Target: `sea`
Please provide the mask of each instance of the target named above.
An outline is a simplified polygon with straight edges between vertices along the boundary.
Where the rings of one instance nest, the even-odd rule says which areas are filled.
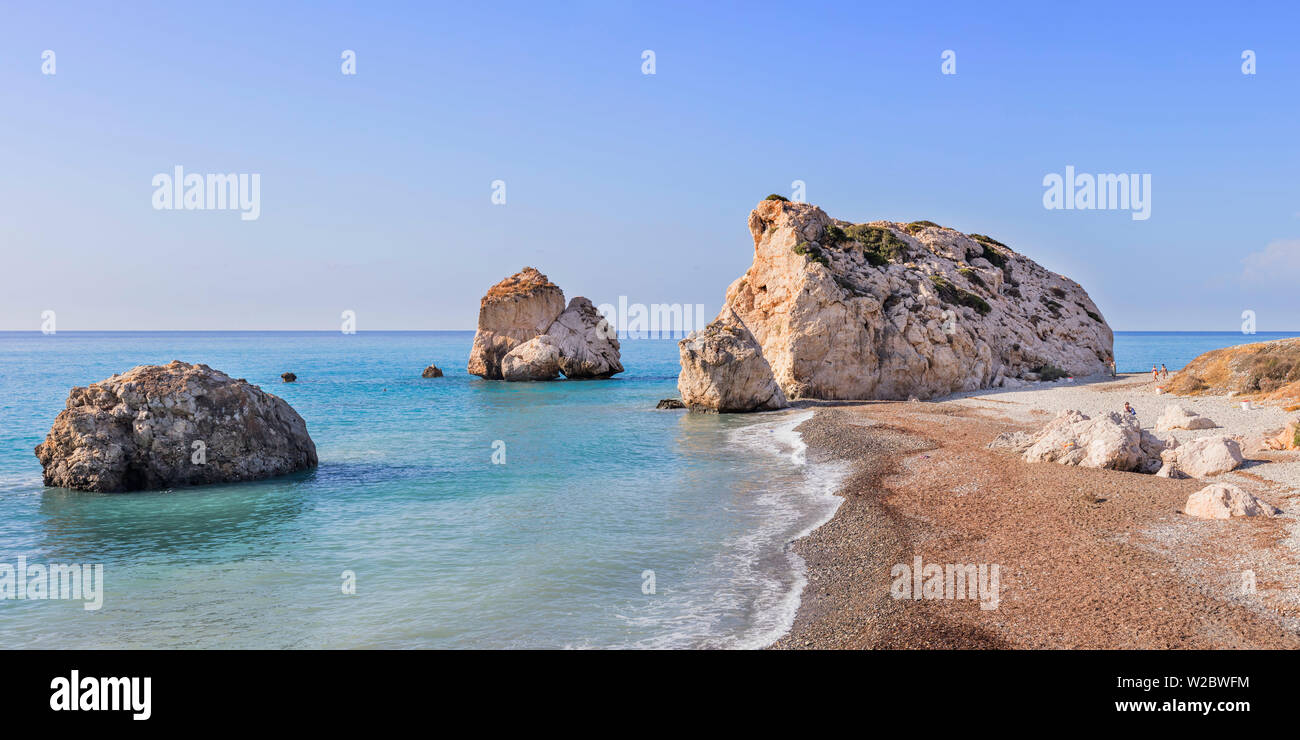
[[[623,339],[624,373],[606,381],[488,382],[464,372],[473,332],[65,332],[0,332],[0,644],[29,648],[760,648],[790,629],[807,577],[790,544],[832,517],[846,470],[839,464],[809,462],[796,427],[812,415],[807,409],[748,415],[713,415],[655,410],[658,400],[677,396],[678,351],[674,339]],[[282,397],[304,417],[321,461],[316,470],[261,482],[102,495],[44,486],[34,453],[73,388],[143,365],[178,360],[210,365]],[[1208,349],[1299,334],[1116,332],[1118,369],[1140,373],[1161,362],[1174,370]],[[17,598],[35,593],[4,579],[23,565],[87,567],[103,575],[97,598]],[[420,377],[429,363],[444,369],[443,378]],[[282,383],[283,372],[296,373],[297,383]]]

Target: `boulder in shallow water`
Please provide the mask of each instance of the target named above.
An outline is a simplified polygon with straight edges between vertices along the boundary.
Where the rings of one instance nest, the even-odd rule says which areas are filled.
[[[678,382],[678,389],[686,406],[694,410],[725,412],[743,412],[779,409],[788,406],[788,402],[754,336],[734,312],[724,311],[723,315],[703,329],[693,333],[679,342],[681,369]]]
[[[491,287],[481,301],[478,323],[467,368],[469,373],[489,379],[504,379],[502,363],[506,355],[519,345],[544,333],[565,308],[563,292],[543,274],[530,266]]]
[[[686,408],[684,403],[677,399],[662,399],[657,404],[656,409],[661,410],[667,410],[682,409]]]
[[[502,379],[509,381],[540,381],[556,379],[560,374],[560,354],[558,345],[550,335],[541,335],[519,345],[510,351],[502,360]]]
[[[296,374],[290,372],[286,372],[281,375],[282,381],[288,383],[296,382],[297,378]]]
[[[468,366],[469,373],[489,379],[508,380],[548,380],[557,378],[562,373],[570,379],[603,379],[623,371],[617,332],[599,313],[588,298],[576,297],[565,307],[563,291],[534,268],[529,267],[491,287],[482,300],[478,325]],[[550,367],[551,348],[555,351],[555,371]],[[513,354],[510,371],[506,371],[506,359]],[[548,338],[544,341],[533,341],[543,336]]]
[[[1214,483],[1189,496],[1184,511],[1187,515],[1202,519],[1229,519],[1235,517],[1250,517],[1255,516],[1272,517],[1283,512],[1278,509],[1234,485],[1222,483]]]
[[[202,364],[188,364],[176,361],[166,365],[141,366],[86,387],[74,387],[44,442],[36,447],[45,485],[101,492],[119,492],[261,479],[316,467],[318,455],[302,418],[284,400]]]
[[[432,364],[426,367],[422,373],[422,378],[435,378],[444,377],[443,371],[435,365]]]
[[[546,332],[555,342],[558,350],[560,371],[569,379],[588,379],[607,378],[624,370],[620,360],[620,346],[616,331],[596,309],[589,299],[575,296],[570,302],[566,310],[559,315]]]

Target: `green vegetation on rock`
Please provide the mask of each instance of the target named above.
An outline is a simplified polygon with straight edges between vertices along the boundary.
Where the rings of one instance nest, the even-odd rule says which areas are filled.
[[[972,283],[987,289],[987,286],[977,271],[971,268],[967,267],[965,268],[961,268],[957,271],[960,274]]]
[[[1033,372],[1039,375],[1041,381],[1052,381],[1067,377],[1069,373],[1051,364],[1044,364],[1034,368]]]
[[[973,309],[981,315],[986,315],[991,312],[992,308],[985,300],[974,294],[957,287],[941,275],[930,275],[931,280],[935,286],[940,299],[946,303],[965,306]]]
[[[804,256],[810,260],[829,267],[830,263],[824,253],[817,245],[804,241],[797,244],[793,247],[793,251],[799,255]]]
[[[892,261],[896,261],[906,257],[907,251],[907,244],[896,236],[888,228],[860,225],[850,226],[845,232],[847,238],[860,244],[869,263],[874,266],[879,267]]]

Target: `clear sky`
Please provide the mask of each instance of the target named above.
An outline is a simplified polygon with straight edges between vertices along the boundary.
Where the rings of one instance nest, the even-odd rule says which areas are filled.
[[[538,267],[567,292],[604,302],[705,304],[711,315],[752,258],[747,213],[764,196],[804,180],[808,199],[839,219],[926,220],[994,237],[1084,285],[1116,330],[1237,330],[1243,309],[1256,311],[1259,331],[1300,330],[1296,296],[1300,269],[1300,12],[1293,3],[998,3],[727,3],[611,2],[587,3],[145,3],[11,3],[0,27],[0,329],[39,329],[41,311],[56,310],[59,329],[338,329],[342,311],[356,311],[358,329],[472,329],[484,289],[527,264]],[[260,217],[243,221],[236,211],[154,210],[152,178],[178,165],[187,172],[260,174]],[[1126,210],[1045,210],[1043,178],[1069,165],[1080,172],[1151,174],[1151,216],[1138,222]],[[356,52],[356,75],[341,73],[344,49]],[[956,75],[941,74],[944,50],[956,52]],[[1242,52],[1255,51],[1257,74],[1242,74]],[[506,182],[506,204],[492,204],[492,181]],[[43,51],[55,51],[55,75],[42,74]],[[641,73],[646,49],[655,51],[655,75]]]

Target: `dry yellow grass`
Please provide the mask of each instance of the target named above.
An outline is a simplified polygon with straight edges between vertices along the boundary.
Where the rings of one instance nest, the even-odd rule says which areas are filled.
[[[1166,387],[1166,391],[1178,395],[1224,395],[1230,392],[1260,400],[1300,400],[1300,339],[1292,338],[1266,342],[1249,344],[1215,350],[1200,355],[1174,376]],[[1296,405],[1287,410],[1300,409],[1300,405]]]

